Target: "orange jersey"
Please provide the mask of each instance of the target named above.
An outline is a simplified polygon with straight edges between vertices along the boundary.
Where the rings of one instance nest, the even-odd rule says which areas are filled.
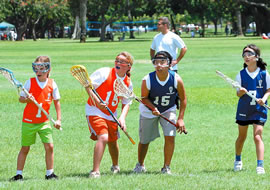
[[[112,112],[113,113],[115,112],[118,106],[119,101],[119,97],[115,94],[113,87],[114,82],[117,77],[116,74],[115,68],[111,68],[108,77],[96,90],[98,94],[99,94],[101,98],[107,105]],[[130,79],[127,75],[124,80],[124,82],[128,87],[130,84]],[[89,96],[88,103],[91,106],[95,106],[95,105],[90,97]],[[104,113],[109,116],[110,114],[107,110],[103,111],[104,110],[100,110]]]
[[[36,100],[49,115],[50,104],[51,106],[52,101],[53,83],[53,79],[50,79],[49,77],[47,85],[42,89],[38,84],[35,77],[30,79],[31,83],[29,93],[31,93]],[[27,104],[24,110],[23,117],[23,122],[30,123],[42,123],[48,121],[48,119],[44,113],[32,102],[31,103],[27,103]]]

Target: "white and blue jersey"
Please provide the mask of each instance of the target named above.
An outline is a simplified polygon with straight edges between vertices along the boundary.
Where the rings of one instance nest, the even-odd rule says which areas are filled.
[[[268,88],[267,80],[270,80],[265,77],[269,77],[268,73],[264,70],[259,69],[259,68],[255,71],[257,75],[250,76],[250,74],[246,68],[240,71],[240,83],[242,87],[246,89],[246,90],[257,98],[262,98],[266,92]],[[267,118],[267,109],[264,107],[260,105],[254,100],[250,97],[248,95],[244,94],[243,96],[239,98],[238,106],[237,108],[236,119],[242,121],[258,120],[262,122],[266,122]]]
[[[162,86],[157,80],[156,75],[156,71],[153,72],[149,74],[150,81],[151,87],[148,98],[152,103],[152,104],[156,106],[160,113],[162,113],[172,107],[175,106],[175,101],[177,94],[177,90],[175,87],[175,72],[169,70],[169,77],[165,85]]]

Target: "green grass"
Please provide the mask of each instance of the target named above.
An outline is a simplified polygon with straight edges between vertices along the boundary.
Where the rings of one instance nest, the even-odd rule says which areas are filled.
[[[269,140],[270,136],[268,122],[263,133],[265,148],[265,163],[266,175],[258,176],[255,171],[256,165],[256,156],[251,129],[250,128],[243,152],[244,171],[237,173],[232,172],[234,157],[234,145],[237,135],[237,127],[234,120],[237,102],[237,98],[233,89],[216,76],[215,70],[219,70],[233,78],[241,70],[243,62],[241,56],[242,48],[249,43],[254,43],[261,48],[263,59],[270,64],[270,53],[269,42],[256,37],[244,38],[183,38],[189,50],[179,65],[179,73],[183,79],[187,93],[188,103],[185,116],[185,122],[189,135],[177,135],[175,152],[171,165],[173,176],[163,176],[159,172],[163,162],[163,137],[151,143],[146,159],[147,174],[136,175],[131,172],[137,161],[137,145],[133,146],[122,132],[119,141],[121,174],[113,176],[110,172],[111,161],[107,149],[106,150],[101,165],[102,178],[98,179],[91,179],[87,178],[89,171],[92,167],[92,158],[94,142],[89,139],[89,133],[84,114],[84,108],[87,98],[83,88],[79,84],[70,74],[69,70],[72,65],[80,64],[85,65],[90,73],[101,67],[111,67],[117,54],[122,51],[128,51],[134,56],[135,62],[132,72],[132,79],[135,91],[139,97],[140,93],[141,78],[154,69],[149,59],[149,50],[152,38],[157,33],[148,33],[139,35],[135,40],[127,39],[123,42],[97,42],[98,38],[87,39],[87,43],[83,44],[67,39],[40,40],[35,42],[28,40],[21,42],[0,42],[0,66],[11,69],[18,80],[24,83],[27,79],[35,75],[32,71],[31,64],[38,55],[49,55],[52,60],[52,70],[51,77],[55,79],[60,89],[61,96],[62,118],[63,132],[54,130],[55,160],[55,173],[61,177],[58,181],[44,181],[45,170],[44,149],[38,137],[36,144],[32,146],[26,161],[24,172],[25,181],[12,183],[7,180],[16,173],[16,161],[20,146],[20,129],[23,110],[25,105],[19,103],[17,93],[4,77],[0,77],[0,189],[166,189],[268,189],[270,185],[269,179],[270,165]],[[138,103],[134,102],[127,117],[128,132],[138,145],[138,122],[139,118]],[[51,114],[55,119],[55,111],[52,105]]]

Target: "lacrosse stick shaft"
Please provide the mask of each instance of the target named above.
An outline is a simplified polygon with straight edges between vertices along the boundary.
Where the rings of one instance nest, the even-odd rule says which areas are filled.
[[[129,139],[131,142],[131,143],[135,145],[135,142],[126,131],[123,130],[119,121],[118,120],[109,108],[108,106],[105,106],[108,111],[118,125]],[[95,89],[91,89],[93,92],[102,103],[105,104],[105,102],[104,102],[96,91]]]
[[[170,120],[161,114],[159,116],[164,119],[177,128],[178,128],[178,126]],[[149,106],[143,103],[142,100],[138,99],[140,98],[135,97],[135,101],[136,100],[141,103],[143,104],[149,109],[153,111],[153,109]],[[186,133],[188,132],[184,131],[183,130],[184,134],[188,134]]]
[[[241,88],[241,86],[238,82],[233,80],[227,76],[222,73],[223,72],[217,71],[216,70],[217,75],[224,79],[227,83],[231,84],[233,88],[238,89],[236,88]],[[258,100],[256,97],[249,92],[247,90],[246,94],[250,97],[257,102]],[[270,110],[270,107],[268,105],[264,104],[263,103],[263,107],[264,107]]]

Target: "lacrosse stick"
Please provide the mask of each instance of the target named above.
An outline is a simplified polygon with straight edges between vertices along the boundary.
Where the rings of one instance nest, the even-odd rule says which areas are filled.
[[[238,89],[236,88],[241,88],[241,86],[238,82],[233,80],[227,76],[222,73],[223,72],[217,71],[216,70],[217,75],[224,79],[227,83],[231,84],[232,87]],[[250,97],[257,102],[258,99],[249,92],[247,90],[246,94]],[[262,106],[270,110],[270,107],[267,105],[265,104]]]
[[[143,103],[142,100],[137,97],[125,84],[120,78],[117,78],[114,83],[114,90],[117,95],[123,97],[127,99],[134,99],[139,102],[143,104],[149,109],[152,111],[154,110],[149,106],[148,105]],[[177,128],[178,128],[178,126],[170,120],[161,114],[159,116],[164,119]],[[184,134],[188,134],[186,133],[188,132],[184,131],[183,130]]]
[[[92,91],[103,104],[105,104],[105,103],[101,98],[94,88],[92,84],[91,80],[85,67],[81,65],[74,65],[76,66],[72,66],[70,70],[73,77],[79,81],[82,86],[86,88],[89,87]],[[130,137],[128,133],[121,128],[121,124],[112,112],[107,105],[105,106],[108,111],[113,118],[114,120],[122,130],[129,139],[133,145],[134,143],[135,145],[135,141]]]
[[[13,72],[8,69],[0,67],[0,74],[2,74],[11,84],[17,88],[18,92],[21,91],[22,91],[28,96],[26,97],[30,97],[31,96],[27,90],[23,87],[22,83],[21,83],[17,80],[16,79],[13,73]],[[35,104],[46,116],[55,126],[55,121],[53,119],[42,107],[35,99],[32,95],[33,99],[34,100],[32,100]],[[59,128],[59,130],[62,130],[62,128]]]

